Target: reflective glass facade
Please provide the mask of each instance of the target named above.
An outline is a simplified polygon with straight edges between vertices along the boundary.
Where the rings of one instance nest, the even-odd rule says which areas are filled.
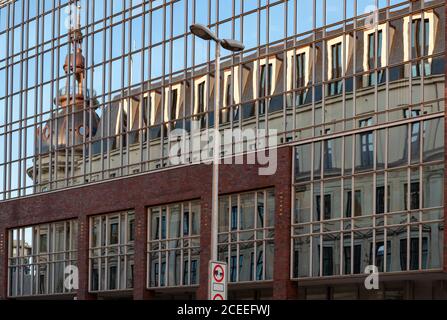
[[[211,205],[207,171],[197,164],[210,158],[196,150],[189,139],[178,145],[178,132],[192,136],[214,128],[214,112],[220,112],[220,130],[273,129],[280,154],[277,172],[264,180],[248,164],[221,167],[218,234],[218,259],[228,263],[230,298],[297,298],[287,291],[297,291],[300,298],[370,297],[354,282],[371,264],[390,277],[426,272],[432,274],[434,281],[445,280],[445,231],[445,1],[439,0],[63,0],[0,0],[0,216],[0,254],[8,279],[7,298],[75,294],[60,283],[62,266],[79,265],[85,281],[75,293],[83,297],[144,297],[148,292],[160,298],[206,298],[211,220]],[[243,41],[246,49],[236,54],[222,48],[219,80],[216,75],[216,44],[192,35],[189,28],[194,22],[206,25],[220,37]],[[386,282],[383,297],[405,297],[406,284]],[[258,144],[232,142],[221,155],[257,150]],[[172,148],[185,162],[185,167],[171,161]],[[434,296],[440,286],[428,279],[429,287]],[[346,287],[325,282],[337,277]],[[42,211],[44,200],[51,204]],[[34,218],[28,211],[41,212]]]
[[[444,16],[443,1],[366,1],[344,0],[328,1],[202,0],[160,1],[41,1],[17,0],[4,3],[0,11],[0,199],[7,199],[174,166],[168,158],[172,142],[169,138],[175,129],[183,129],[187,132],[213,127],[214,96],[216,92],[214,74],[215,45],[191,36],[188,26],[193,23],[207,24],[220,36],[242,40],[247,48],[242,54],[232,54],[224,49],[221,76],[221,129],[269,128],[278,130],[278,143],[287,143],[362,127],[361,118],[367,114],[368,125],[379,125],[413,116],[435,114],[444,111]],[[187,163],[200,160],[185,146],[181,146]],[[368,12],[375,5],[379,11]]]

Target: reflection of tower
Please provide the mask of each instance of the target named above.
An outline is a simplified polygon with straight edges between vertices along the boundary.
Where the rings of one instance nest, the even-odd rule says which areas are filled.
[[[77,0],[70,6],[71,10],[76,12],[76,18],[74,23],[70,28],[68,34],[70,39],[71,51],[67,56],[63,67],[66,75],[66,86],[59,90],[53,104],[57,106],[47,122],[36,130],[36,156],[39,155],[35,163],[37,167],[36,173],[29,171],[29,175],[34,177],[36,183],[42,183],[48,178],[45,176],[39,176],[41,181],[36,181],[39,169],[43,175],[49,172],[49,162],[51,161],[51,167],[64,170],[66,160],[78,160],[85,155],[87,155],[89,148],[84,146],[85,142],[96,134],[99,118],[95,111],[97,104],[94,91],[85,89],[85,59],[82,53],[82,46],[83,36],[80,26],[80,16],[79,18],[80,7],[76,6]]]
[[[53,115],[51,121],[58,123],[53,123],[53,137],[44,136],[45,130],[44,128],[42,144],[51,146],[57,149],[73,147],[73,152],[82,154],[83,148],[84,137],[87,138],[96,133],[97,125],[99,120],[95,112],[89,108],[96,106],[96,101],[93,94],[88,90],[84,90],[85,70],[85,60],[82,51],[82,44],[83,36],[80,29],[80,20],[79,15],[80,7],[76,7],[77,12],[76,25],[70,28],[69,34],[72,48],[72,53],[68,54],[65,60],[64,66],[64,70],[67,76],[66,81],[66,86],[60,89],[57,97],[54,102],[60,107],[57,113]]]

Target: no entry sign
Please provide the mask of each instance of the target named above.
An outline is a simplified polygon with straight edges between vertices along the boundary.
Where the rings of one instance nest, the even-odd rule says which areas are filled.
[[[227,300],[227,264],[222,262],[210,262],[210,273],[209,280],[210,278],[209,299],[212,300]]]

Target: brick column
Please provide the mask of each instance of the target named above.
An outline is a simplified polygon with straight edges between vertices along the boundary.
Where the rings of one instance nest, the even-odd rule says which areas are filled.
[[[89,293],[88,286],[89,288],[89,221],[87,216],[79,216],[78,241],[78,261],[77,261],[79,273],[79,286],[77,294],[77,300],[95,300],[96,296]]]
[[[134,300],[148,300],[153,298],[153,292],[146,289],[147,281],[147,236],[148,232],[147,227],[147,211],[144,206],[140,206],[135,208],[135,244],[134,267],[134,289],[133,294]]]
[[[7,256],[8,255],[7,248],[7,231],[4,229],[0,229],[0,300],[5,300],[7,297],[7,284],[8,270],[7,265],[8,261]]]
[[[291,183],[292,165],[292,148],[287,148],[287,152],[280,152],[278,160],[278,165],[275,189],[275,201],[276,205],[275,220],[275,238],[274,275],[273,298],[281,300],[292,299],[296,298],[297,294],[297,288],[290,279],[291,251],[291,200],[292,187]]]

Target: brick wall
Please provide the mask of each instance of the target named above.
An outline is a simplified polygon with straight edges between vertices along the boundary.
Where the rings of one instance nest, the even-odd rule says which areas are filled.
[[[204,165],[197,165],[123,179],[11,201],[0,204],[0,299],[7,297],[7,270],[6,251],[7,229],[75,218],[79,220],[78,262],[80,273],[80,287],[78,291],[78,299],[92,299],[96,297],[88,293],[88,244],[89,216],[132,209],[135,210],[136,226],[134,299],[150,299],[154,294],[146,289],[147,261],[146,257],[147,237],[147,207],[170,203],[197,199],[201,199],[201,244],[200,285],[197,291],[197,298],[206,300],[208,288],[208,264],[210,256],[210,229],[212,166]],[[278,148],[278,170],[274,176],[258,176],[259,165],[222,165],[220,172],[220,194],[226,194],[273,187],[276,192],[276,228],[274,274],[275,283],[274,296],[278,298],[286,298],[294,296],[289,279],[290,242],[291,166],[291,147]]]

